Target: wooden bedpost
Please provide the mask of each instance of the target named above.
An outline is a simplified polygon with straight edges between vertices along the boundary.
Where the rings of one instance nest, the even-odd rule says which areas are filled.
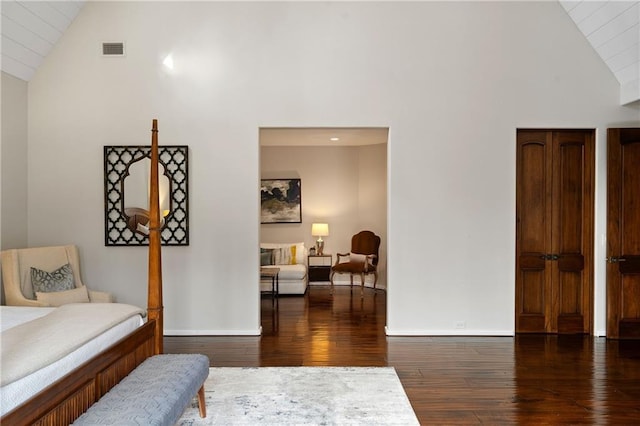
[[[161,244],[161,228],[160,223],[158,163],[159,159],[158,151],[157,126],[157,119],[153,119],[152,130],[151,161],[150,181],[149,220],[149,254],[148,260],[149,264],[148,275],[148,321],[155,320],[155,354],[163,354],[163,320],[162,287]]]

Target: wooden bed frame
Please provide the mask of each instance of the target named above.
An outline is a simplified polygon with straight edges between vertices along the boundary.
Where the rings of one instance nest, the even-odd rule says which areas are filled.
[[[141,327],[84,363],[5,415],[0,420],[1,425],[68,425],[74,421],[103,395],[147,358],[153,355],[163,353],[163,322],[160,221],[158,178],[158,163],[157,120],[153,119],[152,131],[150,185],[149,258],[147,322]]]

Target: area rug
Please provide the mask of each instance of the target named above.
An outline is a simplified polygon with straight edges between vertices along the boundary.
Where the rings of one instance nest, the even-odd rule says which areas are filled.
[[[225,368],[211,368],[205,387],[207,414],[205,419],[200,418],[196,399],[187,409],[177,424],[182,426],[197,425],[419,425],[417,419],[394,368],[390,367],[271,367],[249,368],[229,367]]]

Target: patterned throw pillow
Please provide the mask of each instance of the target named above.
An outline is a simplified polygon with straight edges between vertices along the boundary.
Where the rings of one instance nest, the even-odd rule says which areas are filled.
[[[297,263],[296,254],[296,246],[294,245],[292,246],[283,247],[276,249],[274,249],[274,253],[273,264],[278,265],[289,265]]]
[[[267,249],[261,248],[260,251],[260,265],[262,266],[273,265],[273,249]]]
[[[39,292],[43,293],[70,290],[75,289],[75,284],[72,269],[70,264],[66,264],[51,273],[32,267],[31,268],[31,280],[34,293]]]

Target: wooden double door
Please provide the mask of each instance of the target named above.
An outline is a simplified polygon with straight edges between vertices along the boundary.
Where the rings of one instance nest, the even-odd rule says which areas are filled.
[[[640,339],[640,128],[620,128],[618,129],[608,129],[607,140],[607,301],[607,338]]]
[[[594,146],[594,130],[517,130],[516,223],[516,304],[515,320],[517,333],[590,333],[592,329],[593,284]]]

